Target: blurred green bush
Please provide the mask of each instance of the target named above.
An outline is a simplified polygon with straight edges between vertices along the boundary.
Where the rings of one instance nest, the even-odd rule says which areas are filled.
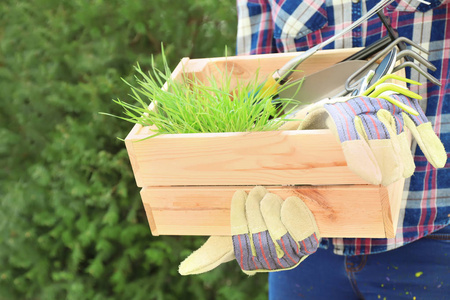
[[[182,57],[204,57],[223,56],[227,44],[229,55],[233,54],[236,30],[235,0],[138,1],[102,0],[45,0],[21,1],[3,0],[0,5],[0,288],[0,299],[232,299],[265,299],[267,294],[267,276],[259,275],[249,278],[241,273],[236,263],[229,263],[206,275],[182,277],[177,274],[178,263],[203,242],[205,238],[175,237],[151,237],[148,225],[123,143],[117,140],[115,136],[124,137],[131,127],[129,123],[99,115],[99,111],[120,114],[119,107],[111,102],[113,98],[127,99],[129,89],[120,78],[133,82],[133,66],[138,61],[143,68],[149,68],[152,53],[158,61],[162,41],[171,67],[175,66]]]

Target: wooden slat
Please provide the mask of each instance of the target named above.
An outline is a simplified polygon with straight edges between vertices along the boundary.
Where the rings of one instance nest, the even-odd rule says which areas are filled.
[[[317,185],[344,184],[367,184],[363,180],[348,169],[340,144],[329,130],[310,130],[306,131],[282,131],[243,133],[185,134],[163,135],[142,141],[132,142],[128,141],[128,147],[138,186],[211,185],[298,185],[302,184]]]
[[[381,198],[389,207],[388,193],[386,187],[370,185],[348,185],[346,186],[282,187],[272,186],[266,187],[269,191],[278,194],[284,199],[290,196],[298,196],[302,198],[313,213],[317,221],[322,237],[366,237],[381,238],[386,237],[385,225],[381,202]],[[230,235],[230,206],[233,193],[239,188],[248,191],[253,187],[228,186],[230,187],[146,187],[141,190],[142,200],[147,209],[150,208],[156,225],[156,232],[152,230],[153,235]],[[389,228],[387,232],[395,232],[395,228]]]
[[[245,56],[238,56],[198,59],[191,59],[185,66],[184,71],[188,73],[195,73],[197,78],[202,79],[212,75],[218,76],[224,69],[232,73],[234,81],[244,81],[254,77],[256,72],[258,72],[258,79],[263,80],[280,68],[293,58],[299,55],[301,52],[289,53],[268,54]],[[298,68],[299,72],[294,72],[291,78],[300,78],[308,75],[312,73],[326,68],[344,59],[360,50],[361,48],[325,50],[319,51],[300,64]]]

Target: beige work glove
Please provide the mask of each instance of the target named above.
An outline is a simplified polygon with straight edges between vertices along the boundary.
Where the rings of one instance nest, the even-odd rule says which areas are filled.
[[[388,185],[402,178],[410,177],[414,172],[415,166],[407,137],[404,128],[409,129],[428,160],[434,167],[441,168],[445,165],[447,158],[446,152],[442,143],[433,131],[431,123],[427,119],[416,99],[411,99],[403,95],[391,95],[396,100],[415,109],[420,115],[414,116],[404,111],[382,98],[373,98],[360,96],[339,98],[331,100],[320,101],[307,109],[308,113],[297,129],[323,129],[330,128],[341,143],[348,167],[355,173],[370,183]]]
[[[313,214],[299,197],[289,197],[284,201],[278,196],[269,192],[264,188],[259,186],[252,189],[249,194],[241,190],[236,191],[232,199],[231,208],[231,230],[232,236],[211,236],[203,246],[193,253],[180,264],[178,272],[182,275],[199,274],[213,269],[223,263],[236,259],[245,274],[253,275],[257,272],[268,272],[286,270],[294,268],[309,255],[315,252],[319,245],[320,235]]]

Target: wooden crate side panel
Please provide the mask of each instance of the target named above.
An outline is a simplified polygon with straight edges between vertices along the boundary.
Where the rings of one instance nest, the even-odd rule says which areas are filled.
[[[290,60],[302,52],[295,53],[288,53],[268,54],[245,56],[237,56],[197,59],[191,59],[185,66],[184,71],[188,73],[196,73],[198,79],[204,79],[212,75],[220,77],[221,72],[225,70],[231,72],[235,81],[244,81],[254,77],[256,70],[258,73],[258,78],[261,82],[284,65]],[[322,50],[317,52],[306,60],[297,68],[300,72],[294,72],[291,78],[300,78],[328,67],[336,63],[341,61],[360,50],[361,48]]]
[[[144,187],[141,192],[143,203],[150,207],[156,224],[158,233],[162,235],[230,235],[229,215],[232,195],[238,189],[243,189],[249,191],[252,187],[229,186],[231,187]],[[349,186],[293,187],[280,187],[272,186],[266,188],[271,192],[278,194],[284,199],[290,196],[297,196],[302,197],[315,216],[321,233],[323,237],[370,237],[381,238],[385,237],[385,230],[383,226],[383,216],[379,196],[380,192],[378,186],[347,185]]]
[[[243,133],[187,134],[164,135],[142,141],[133,142],[131,149],[137,175],[138,186],[216,185],[296,185],[367,184],[363,180],[348,169],[341,147],[329,130],[310,130],[308,131],[282,131]]]
[[[144,202],[143,203],[143,204],[146,214],[150,229],[153,236],[158,236],[159,234],[155,220],[153,216],[152,208],[151,207],[148,203]]]
[[[135,143],[131,140],[127,138],[125,140],[125,144],[130,162],[134,176],[137,186],[141,186],[139,185],[143,183],[143,181],[141,178],[142,173],[139,166],[138,158],[134,149],[134,145]],[[136,124],[133,128],[129,135],[133,133],[133,131],[141,130],[142,126],[138,124]]]

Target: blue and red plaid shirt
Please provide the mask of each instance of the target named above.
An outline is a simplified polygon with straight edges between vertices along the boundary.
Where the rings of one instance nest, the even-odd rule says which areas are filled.
[[[324,0],[237,0],[238,18],[237,54],[259,54],[280,52],[303,51],[335,35],[370,10],[378,1],[344,0],[340,1]],[[449,67],[450,45],[450,0],[429,0],[430,5],[424,4],[416,0],[397,0],[383,10],[399,34],[412,40],[429,50],[429,56],[421,54],[437,67],[436,71],[429,73],[441,81],[441,87],[432,84],[422,75],[407,68],[407,77],[423,83],[421,87],[410,87],[413,91],[422,95],[424,99],[421,104],[436,133],[440,138],[448,152],[450,148],[450,76]],[[325,240],[323,246],[332,243],[336,254],[353,255],[376,253],[396,248],[425,236],[449,224],[450,220],[450,165],[448,161],[444,168],[436,169],[429,163],[420,149],[414,142],[412,147],[416,168],[414,175],[406,180],[398,228],[396,238],[391,239],[347,238],[336,238]],[[376,15],[367,22],[325,48],[339,48],[364,47],[387,35],[386,30]]]

